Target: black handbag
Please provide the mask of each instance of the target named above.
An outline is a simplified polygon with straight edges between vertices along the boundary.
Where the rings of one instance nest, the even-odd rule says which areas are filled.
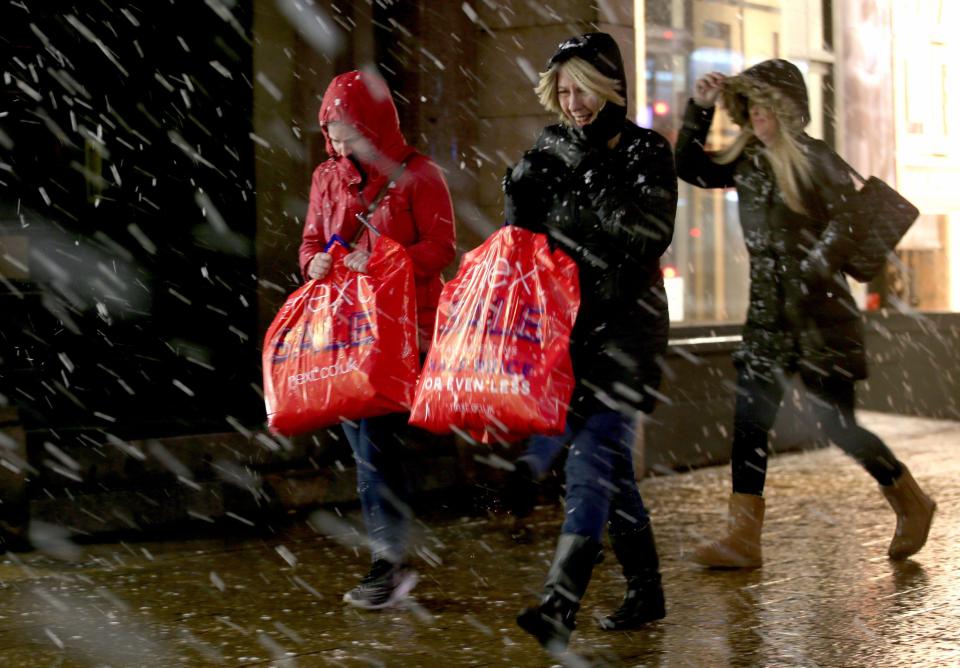
[[[889,255],[920,214],[914,205],[878,177],[865,179],[848,164],[844,162],[847,168],[863,185],[854,198],[850,197],[841,208],[840,215],[850,215],[860,241],[856,249],[842,266],[842,271],[861,282],[869,282],[882,271]]]

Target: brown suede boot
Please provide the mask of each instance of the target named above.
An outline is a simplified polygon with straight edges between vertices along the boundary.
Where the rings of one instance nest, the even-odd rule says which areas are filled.
[[[727,523],[727,534],[719,540],[701,545],[693,554],[692,559],[695,563],[714,568],[754,568],[762,565],[761,533],[764,518],[765,502],[763,497],[749,494],[733,493],[729,501],[729,513]]]
[[[894,560],[903,560],[919,551],[925,545],[936,507],[936,503],[922,491],[907,468],[905,466],[900,476],[889,486],[879,486],[886,499],[897,515],[897,524],[895,533],[888,550],[889,557]]]

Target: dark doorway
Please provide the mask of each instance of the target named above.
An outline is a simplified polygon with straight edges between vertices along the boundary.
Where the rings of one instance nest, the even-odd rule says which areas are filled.
[[[254,386],[258,378],[254,244],[251,5],[250,0],[176,0],[82,1],[6,3],[1,10],[0,61],[5,69],[0,94],[0,286],[2,310],[1,399],[17,406],[28,429],[49,431],[57,437],[76,432],[134,438],[229,430],[227,415],[247,423],[262,423],[263,406]]]

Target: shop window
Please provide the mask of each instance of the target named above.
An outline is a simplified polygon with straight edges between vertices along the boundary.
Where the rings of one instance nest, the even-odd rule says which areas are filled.
[[[653,128],[675,143],[685,106],[696,79],[711,70],[733,75],[753,64],[773,57],[788,57],[804,71],[811,94],[812,119],[809,132],[834,142],[832,64],[828,48],[833,40],[833,24],[822,15],[833,3],[823,0],[645,0],[646,69],[642,81],[646,87],[646,109],[638,110],[638,122]],[[732,190],[705,190],[680,182],[675,238],[663,262],[674,324],[742,323],[748,305],[749,265],[738,218],[736,192]],[[731,142],[739,130],[721,110],[716,114],[708,140],[708,148],[717,149]]]

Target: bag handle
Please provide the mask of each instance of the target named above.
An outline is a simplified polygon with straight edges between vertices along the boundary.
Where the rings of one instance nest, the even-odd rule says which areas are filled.
[[[836,156],[845,167],[860,181],[861,185],[865,185],[867,181],[862,175],[840,156],[838,153],[834,152]]]
[[[326,244],[323,251],[325,253],[329,253],[334,246],[338,244],[349,252],[351,246],[338,235],[334,233]]]
[[[360,223],[351,240],[351,245],[355,244],[365,231],[369,231],[378,237],[381,233],[370,223],[370,219],[391,186],[395,185],[401,175],[406,167],[416,154],[411,154],[402,160],[398,167],[386,182],[381,187],[371,202],[366,207],[365,211],[355,215]],[[365,202],[361,191],[360,197],[361,203]]]

